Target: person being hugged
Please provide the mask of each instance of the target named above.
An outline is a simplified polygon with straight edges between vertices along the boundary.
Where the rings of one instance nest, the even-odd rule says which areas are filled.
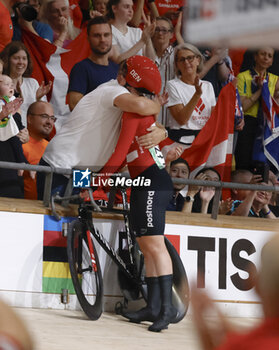
[[[177,311],[172,304],[172,280],[173,276],[172,263],[164,241],[165,211],[172,197],[173,185],[170,177],[165,168],[165,161],[159,147],[144,148],[139,145],[138,140],[155,121],[155,115],[140,116],[134,113],[125,112],[122,117],[122,126],[117,145],[111,157],[101,171],[100,177],[104,179],[119,170],[127,162],[131,178],[136,179],[140,177],[151,181],[144,181],[142,186],[132,186],[131,192],[130,205],[131,228],[135,232],[137,240],[145,260],[147,290],[148,288],[147,306],[136,312],[129,312],[122,314],[132,322],[150,321],[154,323],[147,330],[157,332],[167,328],[168,324],[175,320]],[[141,56],[132,56],[126,62],[126,87],[134,94],[143,94],[156,95],[160,93],[161,87],[161,80],[160,73],[155,63],[147,57]],[[166,159],[167,162],[174,159]]]

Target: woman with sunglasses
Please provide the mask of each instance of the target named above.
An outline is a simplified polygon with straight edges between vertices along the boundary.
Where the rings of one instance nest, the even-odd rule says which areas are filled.
[[[213,86],[210,82],[199,79],[199,74],[202,70],[203,66],[203,57],[199,50],[191,44],[186,43],[177,46],[175,50],[174,62],[177,78],[170,80],[167,84],[167,91],[169,95],[169,101],[167,105],[171,114],[169,122],[169,137],[175,141],[183,144],[185,148],[190,147],[196,136],[206,123],[210,116],[213,108],[216,102]]]

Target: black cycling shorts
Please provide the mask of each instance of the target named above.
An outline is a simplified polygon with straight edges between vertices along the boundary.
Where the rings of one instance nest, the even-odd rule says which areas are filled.
[[[165,227],[165,211],[172,197],[173,191],[173,185],[170,177],[168,173],[165,169],[159,169],[155,163],[138,176],[143,178],[152,180],[150,186],[146,186],[132,187],[130,201],[130,216],[131,228],[137,237],[152,235],[163,235]]]

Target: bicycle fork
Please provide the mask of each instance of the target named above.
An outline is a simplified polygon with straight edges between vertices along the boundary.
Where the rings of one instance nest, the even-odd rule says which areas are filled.
[[[95,273],[97,271],[97,267],[94,253],[94,250],[90,234],[91,234],[90,230],[87,229],[86,232],[87,239],[89,251],[90,253],[90,257],[92,265],[92,268]]]

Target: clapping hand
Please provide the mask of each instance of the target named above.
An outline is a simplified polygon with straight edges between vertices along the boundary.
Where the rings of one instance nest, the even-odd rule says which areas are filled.
[[[200,191],[200,196],[201,200],[207,203],[209,203],[212,198],[214,197],[215,193],[215,188],[209,187],[202,187]]]
[[[168,96],[168,94],[165,90],[162,94],[158,95],[157,94],[154,98],[154,101],[157,101],[161,106],[165,105],[168,101],[169,94]]]
[[[90,10],[89,13],[89,15],[91,19],[98,16],[104,16],[98,11],[94,10]]]
[[[39,87],[36,92],[36,100],[39,101],[43,96],[48,94],[50,90],[52,85],[52,81],[50,81],[46,84],[45,84],[44,80]]]
[[[18,110],[23,102],[23,99],[21,98],[16,98],[16,99],[10,102],[3,106],[2,105],[2,110],[0,114],[0,120],[1,120],[6,117],[8,117],[9,114],[15,114]]]
[[[230,199],[232,198],[227,198],[226,200],[222,200],[220,203],[219,208],[219,214],[225,215],[226,214],[231,210],[234,200]]]
[[[151,22],[150,16],[143,16],[144,24],[144,28],[142,32],[142,36],[141,39],[146,43],[151,39],[154,34],[156,25],[155,21]]]
[[[167,164],[179,158],[181,155],[183,151],[183,148],[180,146],[174,146],[176,147],[172,147],[168,152],[166,156],[165,163],[166,161],[166,165]]]
[[[197,185],[189,185],[188,190],[188,195],[192,196],[192,197],[196,196],[194,195],[199,192],[201,188],[201,186]],[[206,174],[202,173],[199,174],[199,175],[195,177],[195,180],[200,180],[202,181],[207,179]]]
[[[195,78],[194,84],[196,93],[197,94],[200,96],[202,95],[202,82],[201,84],[199,78],[198,74]]]

